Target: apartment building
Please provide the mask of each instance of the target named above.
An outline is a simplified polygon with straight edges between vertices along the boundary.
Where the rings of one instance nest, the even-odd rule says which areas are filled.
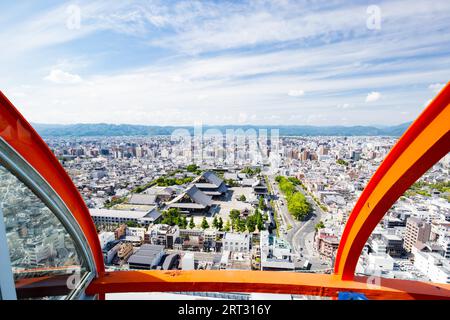
[[[420,219],[415,217],[410,217],[407,221],[404,242],[404,248],[407,252],[411,252],[413,246],[419,241],[425,243],[429,240],[431,231],[431,225]]]
[[[250,234],[230,233],[225,233],[223,240],[223,250],[229,251],[248,252],[249,252],[250,248],[251,236]]]

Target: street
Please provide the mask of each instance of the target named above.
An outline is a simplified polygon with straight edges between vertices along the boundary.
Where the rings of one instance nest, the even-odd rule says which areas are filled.
[[[311,205],[312,211],[306,221],[296,221],[288,211],[285,197],[278,188],[278,184],[275,180],[275,178],[272,174],[268,179],[273,191],[272,198],[274,201],[275,208],[280,216],[282,223],[279,229],[280,231],[280,237],[288,242],[291,246],[293,250],[299,257],[300,263],[308,261],[312,264],[311,270],[326,269],[331,268],[329,260],[322,260],[313,248],[314,244],[314,240],[315,226],[321,219],[324,213],[322,209],[315,203],[314,199],[299,186],[296,187],[298,191],[303,194]]]

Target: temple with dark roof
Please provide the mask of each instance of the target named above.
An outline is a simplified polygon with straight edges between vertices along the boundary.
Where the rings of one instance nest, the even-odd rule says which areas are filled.
[[[187,190],[176,197],[168,203],[168,208],[178,208],[181,213],[192,214],[203,214],[208,212],[212,204],[212,198],[208,195],[200,190],[196,185],[191,185]]]
[[[198,177],[193,181],[196,187],[206,194],[214,198],[218,198],[226,194],[228,190],[228,188],[223,180],[217,176],[214,172],[210,171],[204,172]]]

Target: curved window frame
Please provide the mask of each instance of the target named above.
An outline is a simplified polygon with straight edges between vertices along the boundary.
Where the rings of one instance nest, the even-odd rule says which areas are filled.
[[[68,208],[60,197],[44,178],[19,154],[0,136],[0,164],[33,192],[48,208],[58,219],[64,227],[74,242],[75,245],[78,250],[77,254],[80,254],[87,263],[88,271],[80,280],[78,287],[69,294],[65,299],[79,299],[83,297],[85,289],[96,276],[97,272],[91,249],[87,240],[81,228]]]

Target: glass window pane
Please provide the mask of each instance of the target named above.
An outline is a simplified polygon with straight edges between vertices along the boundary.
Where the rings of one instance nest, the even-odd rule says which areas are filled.
[[[10,257],[18,299],[58,299],[67,297],[72,292],[87,273],[87,264],[77,249],[73,240],[62,224],[49,208],[24,184],[2,166],[0,166],[0,206],[3,216]]]

